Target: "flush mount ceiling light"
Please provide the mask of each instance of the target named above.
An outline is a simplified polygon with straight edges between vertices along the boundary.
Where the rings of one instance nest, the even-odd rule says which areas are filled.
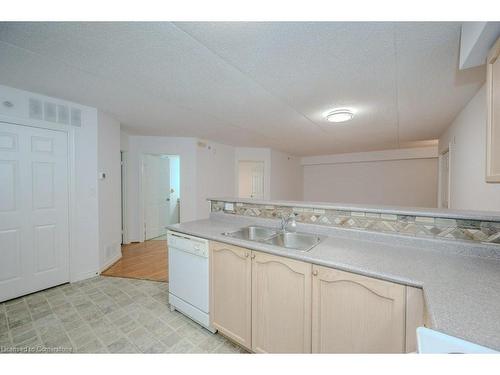
[[[345,122],[351,120],[354,116],[354,112],[348,109],[336,109],[334,110],[328,111],[324,116],[328,122],[335,122],[333,123]]]

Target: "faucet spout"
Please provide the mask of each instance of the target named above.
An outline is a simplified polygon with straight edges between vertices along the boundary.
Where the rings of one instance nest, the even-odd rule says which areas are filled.
[[[291,229],[287,231],[295,231],[296,227],[295,215],[292,212],[290,215],[286,216],[287,215],[282,215],[280,219],[281,219],[281,230],[282,232],[286,232],[288,227],[289,227],[290,225]]]

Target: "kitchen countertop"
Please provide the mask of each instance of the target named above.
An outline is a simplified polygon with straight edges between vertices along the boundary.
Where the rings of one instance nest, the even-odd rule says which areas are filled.
[[[500,221],[500,213],[493,211],[484,211],[466,210],[446,209],[432,208],[414,207],[379,205],[367,205],[342,203],[320,202],[289,201],[281,200],[260,200],[229,197],[222,197],[218,198],[208,198],[208,201],[214,201],[240,203],[273,206],[279,206],[305,208],[310,208],[329,209],[345,211],[365,212],[387,214],[418,216],[469,220],[492,221]]]
[[[454,254],[434,248],[432,241],[412,243],[395,235],[375,236],[371,234],[362,234],[347,230],[334,230],[323,241],[308,252],[286,249],[261,243],[224,236],[223,232],[234,231],[244,226],[253,224],[269,226],[270,222],[277,226],[277,220],[237,218],[233,215],[219,214],[212,214],[210,219],[201,220],[168,226],[170,230],[291,258],[411,286],[422,287],[427,310],[434,329],[500,351],[500,260]],[[314,232],[314,225],[298,225],[298,231]]]

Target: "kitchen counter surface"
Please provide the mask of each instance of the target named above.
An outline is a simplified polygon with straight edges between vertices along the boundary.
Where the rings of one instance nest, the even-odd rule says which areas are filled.
[[[222,235],[223,232],[233,231],[247,225],[255,224],[277,226],[277,220],[238,218],[233,215],[212,214],[212,218],[168,226],[170,230],[265,252],[399,283],[423,288],[425,303],[434,329],[500,351],[500,260],[496,258],[486,258],[461,255],[439,249],[438,241],[412,242],[395,235],[384,235],[362,234],[349,230],[336,230],[327,234],[326,239],[308,252],[286,249],[257,242],[242,240]],[[326,233],[314,230],[315,225],[299,225],[297,230],[322,234]]]

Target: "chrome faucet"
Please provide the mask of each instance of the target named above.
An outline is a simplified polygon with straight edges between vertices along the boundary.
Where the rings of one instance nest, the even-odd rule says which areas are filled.
[[[280,217],[280,228],[282,232],[283,232],[287,231],[287,227],[290,226],[291,227],[290,232],[294,232],[297,226],[295,218],[295,214],[291,213],[291,214],[287,216],[283,213]]]

